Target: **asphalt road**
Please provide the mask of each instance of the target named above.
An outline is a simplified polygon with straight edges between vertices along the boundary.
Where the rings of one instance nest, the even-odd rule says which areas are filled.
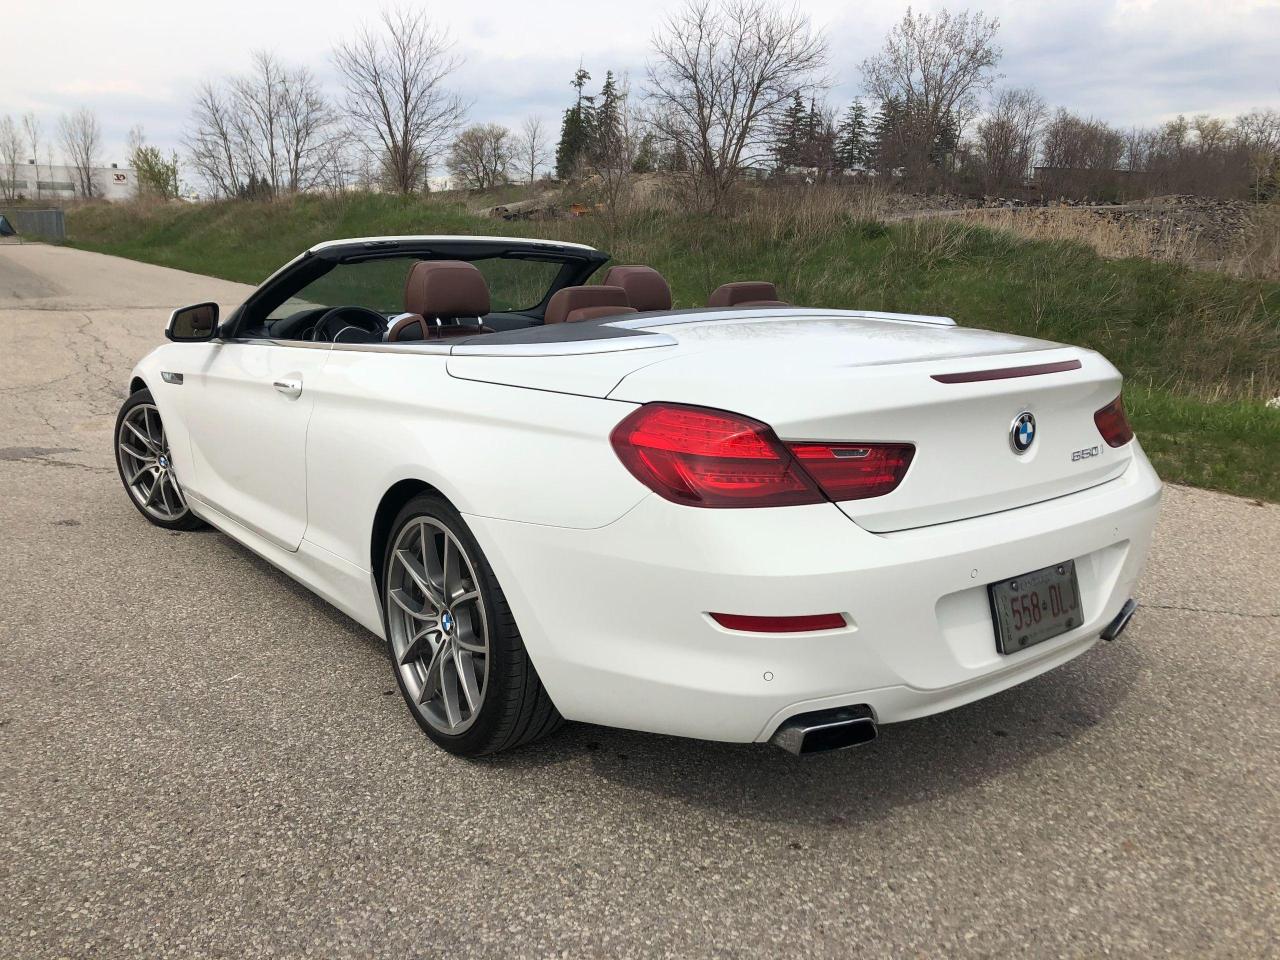
[[[160,339],[169,308],[202,299],[236,303],[246,287],[58,247],[3,245],[0,256],[0,957],[115,956],[733,956],[1280,956],[1280,507],[1171,487],[1134,625],[1122,639],[1003,695],[937,717],[884,728],[879,741],[857,750],[801,762],[769,747],[711,744],[572,725],[549,742],[481,763],[452,759],[423,739],[402,704],[378,641],[218,532],[168,533],[145,524],[124,496],[111,461],[111,429],[132,362]]]

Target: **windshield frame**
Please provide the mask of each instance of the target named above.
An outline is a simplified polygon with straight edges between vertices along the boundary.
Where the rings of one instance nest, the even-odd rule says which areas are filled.
[[[223,339],[262,339],[266,319],[277,307],[340,264],[399,259],[468,261],[490,259],[534,260],[561,264],[560,268],[540,301],[529,308],[511,312],[542,320],[550,297],[564,287],[582,284],[610,258],[604,252],[580,245],[496,237],[492,238],[390,238],[327,243],[306,252],[268,278],[224,323],[220,332]]]

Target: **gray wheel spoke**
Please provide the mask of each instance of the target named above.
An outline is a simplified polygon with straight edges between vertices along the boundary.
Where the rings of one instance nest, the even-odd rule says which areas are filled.
[[[148,462],[144,462],[142,466],[128,478],[127,483],[131,486],[136,483],[146,474],[153,470],[155,463],[153,460]]]
[[[138,429],[135,425],[130,422],[126,421],[125,425],[144,445],[154,455],[161,452],[157,447],[149,435]]]
[[[450,560],[454,558],[453,538],[446,533],[444,540],[442,562],[442,574],[441,578],[443,594],[447,601],[451,601],[453,593],[453,581],[452,577],[456,572],[453,568],[456,563],[456,559],[452,565]]]
[[[119,447],[129,455],[140,461],[153,465],[157,462],[156,457],[152,455],[149,451],[140,451],[122,441]]]
[[[463,721],[459,695],[459,688],[461,681],[457,673],[457,665],[455,659],[451,656],[441,657],[440,669],[440,698],[448,724],[452,727],[458,726]]]
[[[400,665],[405,665],[435,654],[432,644],[431,635],[438,632],[438,626],[433,623],[425,626],[411,637],[404,651],[399,658]]]
[[[415,620],[421,620],[436,616],[433,611],[427,611],[424,606],[417,605],[404,589],[396,588],[389,592],[390,599],[402,610]]]
[[[418,699],[419,703],[424,705],[443,689],[444,685],[442,681],[442,668],[446,658],[445,654],[448,644],[442,643],[434,651],[423,675],[422,686]]]
[[[396,551],[396,561],[401,564],[419,590],[423,593],[426,599],[432,606],[437,614],[442,611],[445,605],[439,590],[431,582],[425,569],[409,551],[404,549]]]
[[[455,648],[453,656],[455,668],[459,678],[459,683],[470,712],[474,713],[479,709],[480,697],[480,689],[476,678],[472,654],[466,651]]]

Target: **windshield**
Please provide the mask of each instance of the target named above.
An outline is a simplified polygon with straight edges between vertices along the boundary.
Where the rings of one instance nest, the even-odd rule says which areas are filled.
[[[338,263],[325,274],[302,288],[272,311],[266,319],[277,320],[309,308],[355,305],[368,308],[391,316],[404,310],[404,291],[407,274],[418,258],[402,258]],[[493,257],[469,261],[483,274],[489,290],[492,312],[529,311],[541,303],[564,264],[559,261]]]

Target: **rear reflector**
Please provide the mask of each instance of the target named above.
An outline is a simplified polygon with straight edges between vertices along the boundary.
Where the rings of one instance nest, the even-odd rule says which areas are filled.
[[[693,506],[715,508],[781,506],[824,502],[824,496],[766,424],[742,416],[706,408],[653,402],[639,408],[625,418],[611,433],[612,446],[624,465],[641,482],[668,500]]]
[[[831,500],[840,501],[877,497],[889,493],[899,485],[905,475],[914,455],[914,446],[910,444],[864,444],[790,443],[788,447]]]
[[[1132,440],[1134,433],[1127,419],[1122,396],[1118,396],[1115,400],[1097,411],[1094,415],[1095,423],[1101,435],[1110,447],[1120,447]]]
[[[712,619],[725,628],[738,631],[772,633],[790,633],[840,629],[846,626],[846,622],[842,614],[836,613],[829,614],[794,616],[758,616],[711,613]]]

